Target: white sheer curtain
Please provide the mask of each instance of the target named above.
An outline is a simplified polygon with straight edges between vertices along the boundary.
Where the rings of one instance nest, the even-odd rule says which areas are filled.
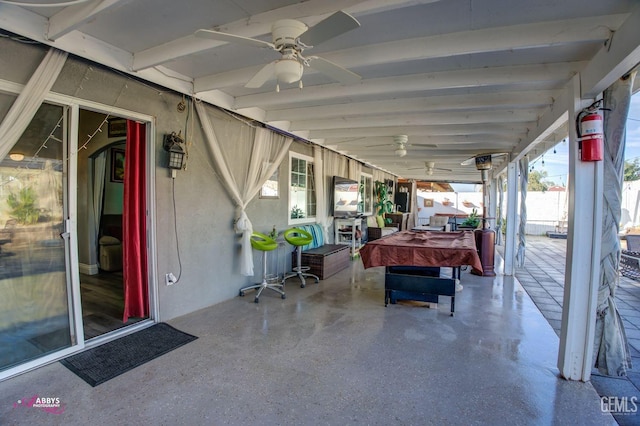
[[[42,61],[20,94],[14,102],[0,125],[0,160],[6,157],[7,155],[20,138],[42,103],[45,97],[58,77],[67,57],[67,53],[51,47]]]
[[[106,168],[106,151],[103,151],[93,158],[93,191],[92,208],[94,220],[93,225],[94,240],[97,247],[99,241],[100,221],[102,215]]]
[[[600,282],[598,290],[597,312],[594,341],[594,364],[602,375],[625,376],[632,366],[630,350],[624,325],[620,316],[614,299],[619,282],[619,267],[621,248],[618,236],[621,211],[622,188],[624,168],[624,154],[626,142],[626,125],[636,71],[626,78],[620,79],[604,91],[604,145],[603,168],[604,178],[603,201],[603,221],[600,268]]]
[[[324,171],[324,180],[326,187],[325,193],[328,201],[332,199],[332,193],[333,189],[332,182],[333,176],[348,177],[348,159],[342,155],[332,151],[324,150],[324,157],[323,165]],[[329,239],[324,241],[329,241],[333,242],[334,235],[327,230],[333,225],[332,205],[328,202],[326,202],[325,214],[326,222],[323,226],[328,234]]]
[[[328,229],[331,224],[329,216],[329,210],[327,205],[328,195],[327,189],[331,185],[327,185],[327,181],[324,169],[323,148],[319,146],[314,146],[314,167],[316,198],[316,222],[321,225],[323,230],[323,235],[324,241],[329,241],[328,237],[329,235]]]
[[[374,183],[376,181],[384,181],[386,174],[383,172],[377,169],[374,169],[372,172],[373,179]]]
[[[362,164],[358,161],[353,159],[349,159],[348,161],[349,167],[349,173],[348,178],[360,182],[361,173],[362,169]]]
[[[392,180],[395,182],[396,179],[395,176],[378,169],[374,169],[372,174],[373,178],[373,181],[380,181],[382,182],[386,180]]]
[[[237,207],[235,226],[236,232],[242,233],[240,269],[241,274],[248,276],[253,276],[253,258],[250,240],[253,230],[252,225],[245,211],[248,204],[258,193],[261,187],[277,169],[287,153],[293,139],[277,134],[270,130],[260,127],[254,128],[228,115],[220,113],[212,120],[203,103],[197,102],[196,107],[215,165],[226,189]]]
[[[527,218],[526,202],[529,173],[529,161],[528,156],[524,156],[519,162],[520,170],[520,194],[521,192],[519,231],[518,234],[519,239],[519,243],[516,255],[517,263],[519,267],[523,267],[525,262],[526,248],[526,234],[525,234]]]

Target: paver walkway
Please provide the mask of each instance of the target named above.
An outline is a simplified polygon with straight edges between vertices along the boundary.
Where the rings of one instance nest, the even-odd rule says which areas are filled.
[[[523,267],[516,269],[516,277],[557,334],[560,335],[564,289],[565,264],[566,252],[566,240],[541,237],[527,236],[525,263]],[[635,397],[640,410],[640,283],[621,275],[615,299],[619,311],[622,318],[630,347],[633,366],[626,378],[618,378],[599,375],[598,370],[593,370],[591,383],[601,396]],[[621,416],[614,416],[620,425],[635,424],[637,420],[636,416]],[[503,255],[503,247],[498,246],[498,251]]]

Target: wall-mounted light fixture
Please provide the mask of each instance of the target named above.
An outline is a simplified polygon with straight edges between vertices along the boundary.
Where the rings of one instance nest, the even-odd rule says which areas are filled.
[[[14,161],[18,162],[24,160],[25,156],[25,155],[19,152],[13,152],[9,154],[9,158]]]
[[[163,145],[164,149],[169,153],[168,163],[168,167],[172,172],[171,177],[176,178],[176,171],[184,168],[185,152],[183,146],[184,142],[179,133],[173,132],[165,135]]]

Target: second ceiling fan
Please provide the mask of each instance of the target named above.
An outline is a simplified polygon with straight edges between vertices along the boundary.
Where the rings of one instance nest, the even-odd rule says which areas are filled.
[[[450,172],[452,172],[452,169],[441,168],[439,167],[435,167],[435,162],[431,161],[426,161],[424,167],[413,168],[407,169],[409,170],[413,170],[424,169],[427,175],[432,175],[435,170],[445,171]]]
[[[408,143],[408,135],[394,135],[393,138],[393,143],[389,143],[373,145],[366,146],[369,148],[385,146],[391,146],[395,147],[394,154],[399,157],[404,157],[407,153],[406,147],[411,146],[419,146],[433,148],[437,148],[437,145],[433,144],[414,144]]]
[[[272,26],[272,42],[265,41],[217,31],[201,29],[195,32],[196,37],[273,49],[281,54],[281,58],[273,61],[266,65],[247,82],[245,88],[259,88],[271,79],[276,78],[277,82],[276,90],[279,91],[279,84],[300,82],[298,87],[302,88],[302,78],[304,67],[309,67],[326,75],[335,80],[344,84],[351,84],[361,80],[360,76],[328,60],[315,56],[303,56],[303,51],[342,34],[359,27],[359,22],[349,14],[342,11],[338,11],[312,27],[294,19],[286,19],[275,21]]]

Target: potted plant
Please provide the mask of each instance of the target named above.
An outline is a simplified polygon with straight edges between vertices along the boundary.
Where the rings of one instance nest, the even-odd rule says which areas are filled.
[[[303,210],[296,205],[292,208],[290,217],[293,219],[304,218],[305,216]]]
[[[474,208],[469,216],[463,221],[459,227],[459,228],[468,229],[477,229],[480,223],[480,219],[477,212],[477,209]]]
[[[375,183],[376,204],[375,205],[376,211],[378,216],[383,216],[387,213],[393,213],[393,202],[389,199],[388,192],[388,188],[385,182],[377,181]],[[391,223],[391,218],[385,218],[384,220],[387,224]]]

